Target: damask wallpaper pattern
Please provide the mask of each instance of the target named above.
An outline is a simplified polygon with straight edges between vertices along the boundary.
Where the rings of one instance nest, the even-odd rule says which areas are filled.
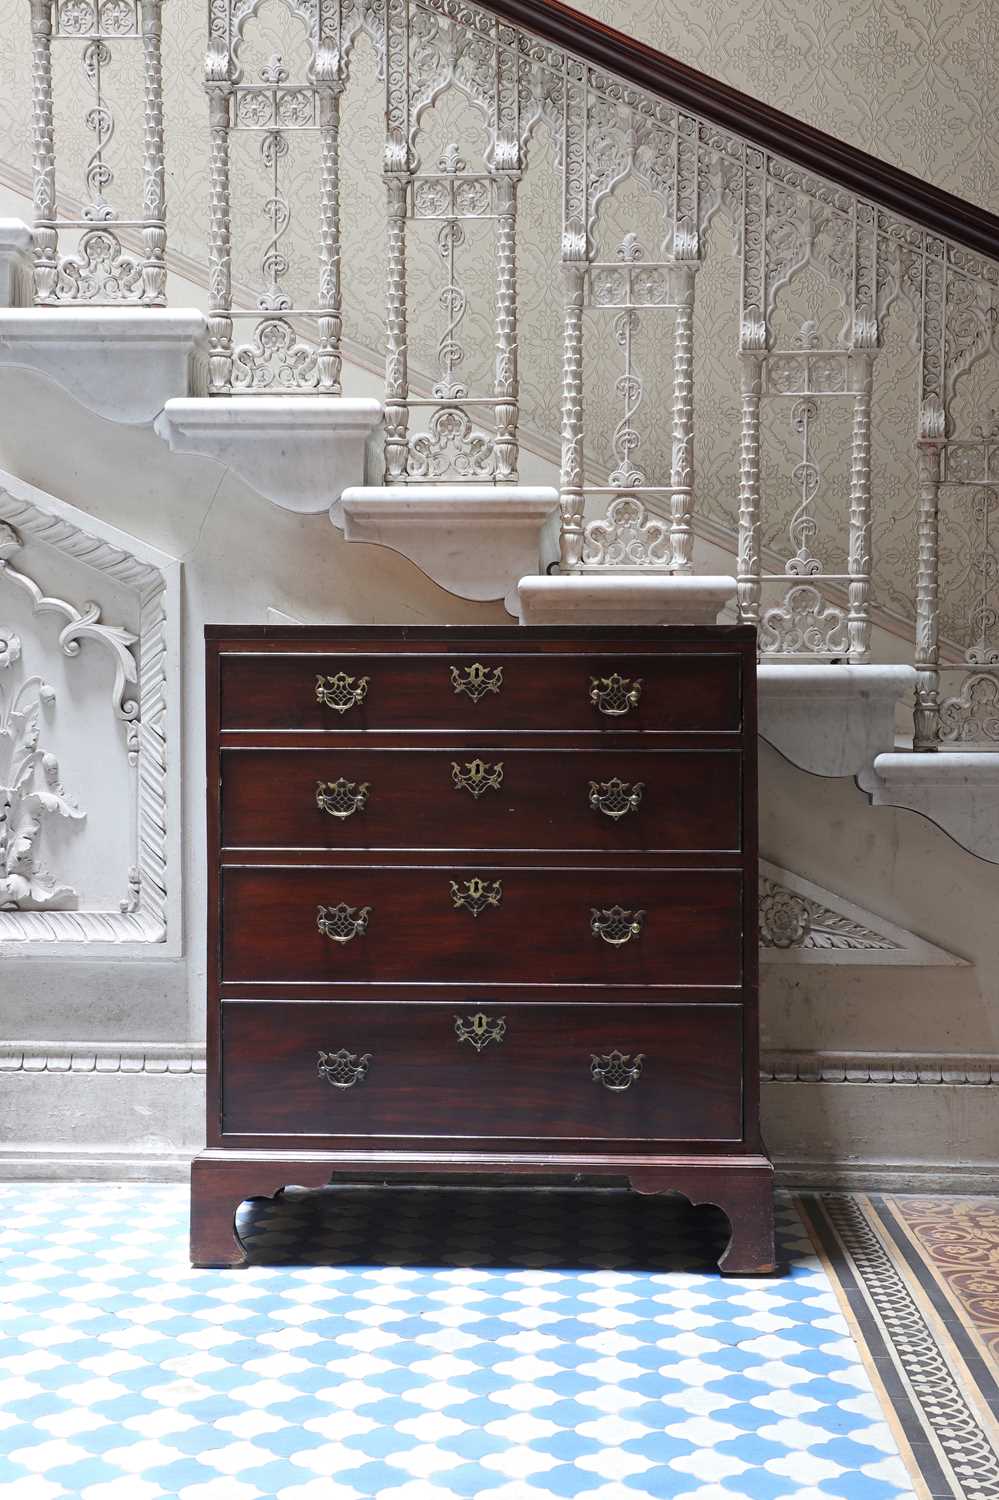
[[[731,85],[994,212],[999,209],[999,8],[990,0],[764,0],[572,0],[577,9],[604,21]]]
[[[785,110],[992,209],[999,210],[999,11],[992,0],[704,0],[578,0],[579,8]],[[711,229],[697,287],[695,342],[696,509],[731,533],[737,508],[739,407],[738,278],[729,228],[719,220]],[[520,193],[518,238],[522,426],[528,442],[555,453],[559,428],[562,292],[558,269],[559,197],[555,144],[544,129],[535,132]],[[384,217],[382,96],[371,45],[362,38],[355,51],[342,117],[344,335],[377,368],[384,343]],[[916,358],[904,316],[893,312],[878,356],[874,397],[875,597],[882,606],[910,618],[916,555],[914,449]],[[205,0],[165,0],[163,34],[169,247],[204,266],[207,240],[207,106],[202,85],[206,27]],[[27,0],[0,0],[0,171],[30,173],[30,58]],[[234,282],[245,290],[258,283],[268,240],[268,175],[261,172],[252,137],[233,145]],[[314,302],[317,210],[314,141],[299,137],[282,185],[293,212],[282,242],[290,262],[287,280],[299,306]],[[76,47],[59,43],[56,72],[56,133],[60,192],[77,198],[91,145],[83,120],[92,98]],[[436,362],[443,267],[433,234],[410,234],[412,309],[409,358],[416,383],[430,384]],[[764,542],[780,549],[796,500],[792,475],[801,453],[786,404],[775,399],[767,408],[762,459],[766,508]],[[842,566],[847,482],[845,429],[828,406],[813,437],[822,479],[816,543],[827,568]],[[488,235],[463,247],[462,270],[468,307],[463,375],[474,392],[490,379],[494,261]],[[613,401],[619,351],[591,317],[586,330],[588,459],[592,472],[603,477],[619,414]],[[133,69],[116,60],[107,78],[118,112],[109,157],[116,173],[114,200],[125,213],[138,207],[142,95]],[[669,344],[649,320],[636,337],[646,394],[642,460],[652,473],[668,472]],[[255,78],[277,53],[295,77],[307,61],[301,29],[277,0],[265,0],[246,32],[244,69]],[[598,224],[601,257],[611,259],[626,234],[636,232],[653,260],[662,234],[651,200],[626,183],[604,204]],[[453,140],[471,158],[484,147],[480,123],[470,106],[451,94],[430,111],[417,148],[430,171]],[[956,501],[947,511],[943,549],[953,577],[943,633],[959,638],[971,593],[969,532]],[[829,288],[806,272],[787,291],[782,313],[790,340],[805,322],[830,331],[837,310]],[[990,386],[995,405],[995,371],[988,370],[972,397],[987,416]]]

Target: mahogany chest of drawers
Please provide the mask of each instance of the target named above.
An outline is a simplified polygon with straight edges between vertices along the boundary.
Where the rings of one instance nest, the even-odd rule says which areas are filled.
[[[733,1226],[723,1270],[755,1273],[773,1268],[772,1175],[758,1132],[755,635],[745,627],[604,628],[208,627],[208,1146],[192,1168],[192,1260],[201,1266],[239,1263],[232,1218],[239,1201],[292,1183],[315,1187],[345,1175],[492,1173],[535,1178],[627,1180],[639,1192],[673,1191],[722,1206]]]

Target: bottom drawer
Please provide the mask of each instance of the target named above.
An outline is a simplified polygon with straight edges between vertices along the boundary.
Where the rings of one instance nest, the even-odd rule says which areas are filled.
[[[222,1121],[225,1134],[337,1137],[406,1137],[561,1140],[738,1140],[742,1133],[742,1007],[737,1005],[546,1005],[497,1003],[276,1003],[229,1001],[222,1006]]]

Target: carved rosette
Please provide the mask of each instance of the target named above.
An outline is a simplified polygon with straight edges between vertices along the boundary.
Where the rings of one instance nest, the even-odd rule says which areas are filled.
[[[840,911],[835,910],[822,902],[764,877],[760,882],[759,905],[759,937],[762,948],[783,951],[794,949],[883,953],[900,950],[901,944],[891,937]]]
[[[759,912],[760,940],[764,947],[788,948],[803,945],[810,931],[811,921],[809,907],[805,899],[792,892],[765,882],[761,893]]]

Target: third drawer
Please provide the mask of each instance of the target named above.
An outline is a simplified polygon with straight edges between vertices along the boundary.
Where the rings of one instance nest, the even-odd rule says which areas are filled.
[[[541,984],[737,987],[742,979],[742,875],[731,867],[663,870],[608,865],[592,868],[493,866],[482,864],[460,866],[224,866],[222,880],[222,979],[238,983],[376,984]]]
[[[643,750],[371,749],[348,745],[342,749],[231,749],[222,751],[221,829],[223,846],[333,849],[366,848],[443,848],[690,851],[737,851],[741,842],[741,754],[736,750]]]

